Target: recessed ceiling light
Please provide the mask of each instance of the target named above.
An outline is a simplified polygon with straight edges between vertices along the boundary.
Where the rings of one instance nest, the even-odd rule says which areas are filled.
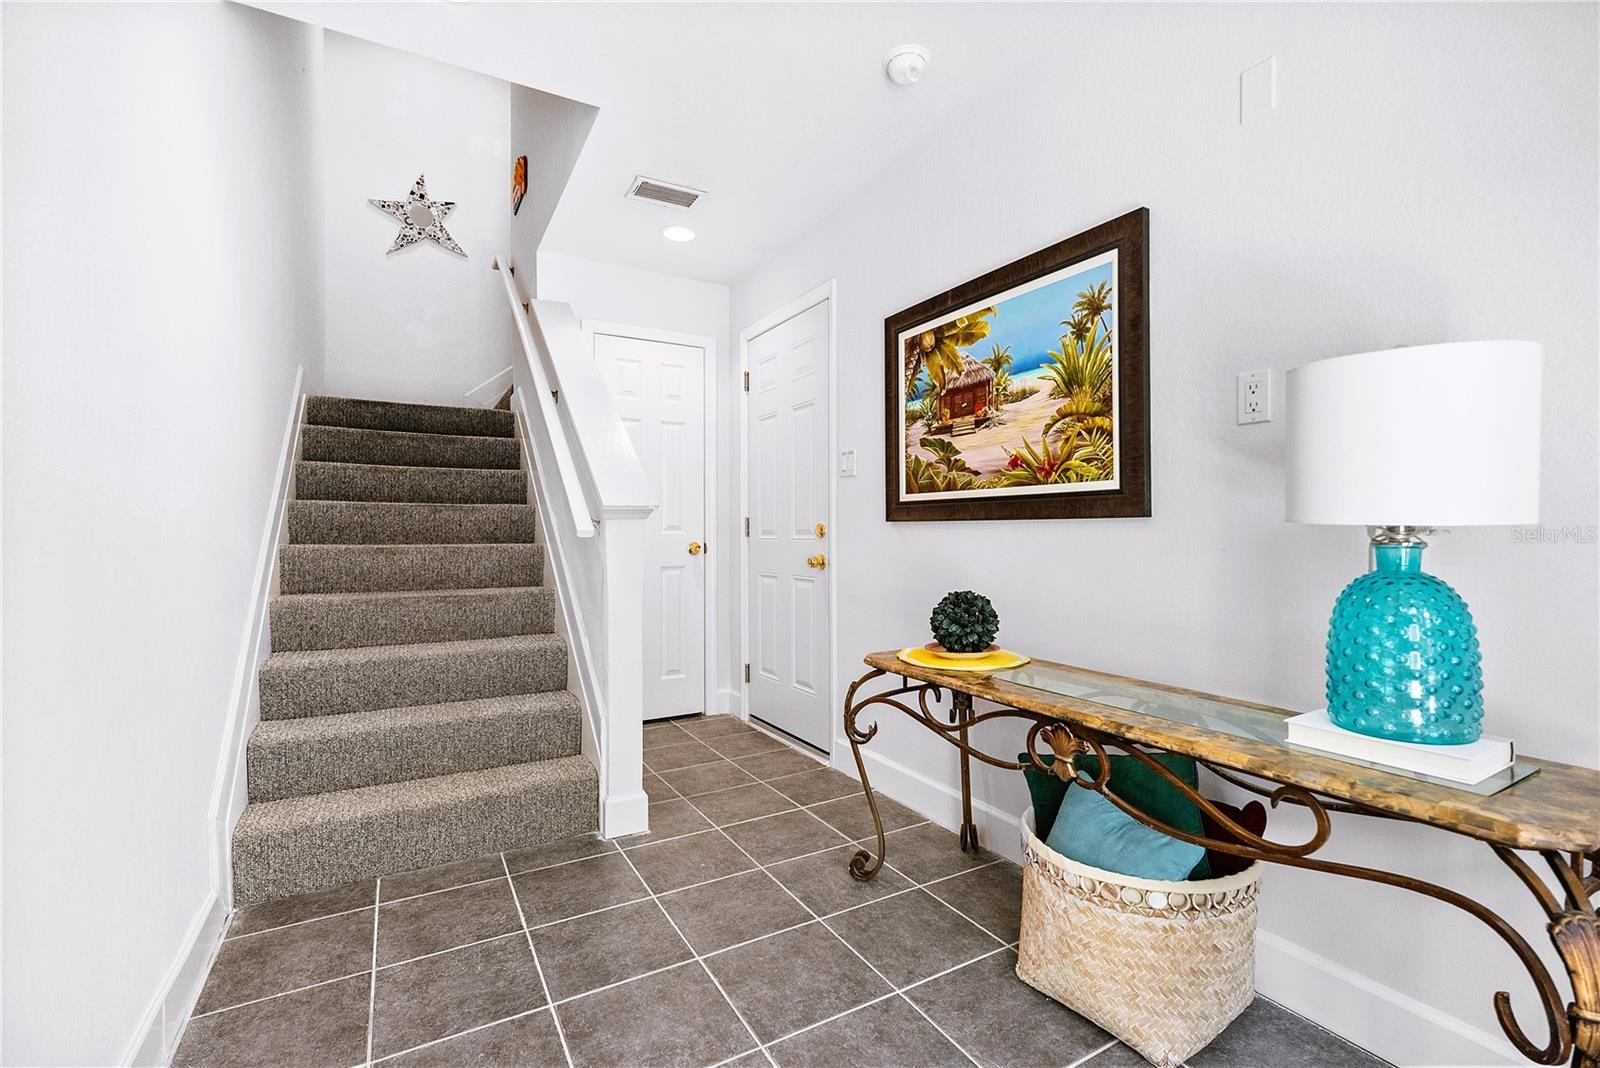
[[[688,242],[694,240],[696,235],[691,229],[680,225],[669,225],[662,228],[660,232],[663,237],[673,242]]]

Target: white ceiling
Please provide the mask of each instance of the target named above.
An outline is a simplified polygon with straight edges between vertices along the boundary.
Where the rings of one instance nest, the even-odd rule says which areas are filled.
[[[901,159],[903,149],[1006,82],[1027,78],[1030,62],[1061,62],[1070,21],[1081,21],[1090,9],[1042,4],[933,3],[673,4],[289,3],[259,0],[253,6],[598,106],[599,116],[542,246],[547,249],[687,277],[731,283],[800,234],[846,192],[897,160],[911,175],[939,161]],[[709,193],[689,212],[623,199],[636,173],[689,185]],[[929,72],[916,86],[896,87],[882,73],[882,60],[889,47],[910,41],[930,50]],[[667,242],[658,231],[670,222],[689,225],[699,236],[689,244]],[[952,136],[952,152],[991,151],[975,130]]]

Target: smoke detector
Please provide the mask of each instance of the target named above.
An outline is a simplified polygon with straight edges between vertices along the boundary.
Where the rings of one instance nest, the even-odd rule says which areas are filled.
[[[884,70],[889,79],[899,85],[909,85],[918,81],[925,71],[928,61],[928,51],[920,45],[906,44],[891,48],[884,59]]]

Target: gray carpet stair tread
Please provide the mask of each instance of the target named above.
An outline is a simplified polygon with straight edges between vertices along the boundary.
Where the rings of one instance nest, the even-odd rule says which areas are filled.
[[[233,832],[234,906],[324,889],[365,878],[421,868],[594,831],[598,823],[598,774],[585,758],[577,756],[258,803],[247,805]]]
[[[425,503],[294,500],[288,504],[288,541],[299,544],[403,544],[534,543],[536,535],[535,509],[526,504]]]
[[[446,434],[512,437],[515,432],[515,419],[510,411],[495,409],[407,403],[327,396],[309,396],[307,400],[305,419],[308,424],[357,428]]]
[[[555,592],[547,586],[354,593],[316,593],[277,595],[270,602],[272,651],[315,650],[424,643],[548,633],[554,629]]]
[[[369,592],[479,588],[540,585],[543,578],[543,546],[515,543],[384,545],[289,544],[280,549],[280,592],[287,593]]]
[[[336,791],[580,755],[583,713],[575,696],[566,690],[428,705],[372,710],[348,714],[259,722],[248,742],[248,793],[252,802]]]
[[[411,503],[527,503],[526,480],[521,470],[342,463],[302,460],[295,464],[295,495],[302,500],[380,501]]]
[[[567,683],[567,652],[565,642],[553,633],[472,640],[308,651],[270,653],[258,675],[260,714],[263,720],[325,715],[566,689]]]
[[[301,460],[349,463],[472,468],[517,469],[520,465],[520,452],[517,440],[511,437],[424,433],[396,430],[382,430],[352,427],[307,425],[301,430]]]

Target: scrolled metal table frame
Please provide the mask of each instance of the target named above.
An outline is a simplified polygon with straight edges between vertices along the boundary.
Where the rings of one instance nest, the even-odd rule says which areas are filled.
[[[929,704],[943,699],[940,685],[901,678],[902,685],[857,699],[862,686],[890,673],[875,668],[851,684],[845,698],[844,727],[876,829],[876,854],[862,848],[852,857],[848,870],[859,880],[872,880],[883,864],[887,841],[861,750],[879,731],[876,721],[862,730],[857,721],[862,711],[877,706],[896,709],[959,749],[963,806],[961,848],[973,851],[979,846],[971,809],[970,760],[1005,769],[1038,768],[1097,792],[1134,819],[1172,837],[1240,857],[1334,874],[1396,887],[1443,901],[1480,920],[1513,951],[1532,981],[1545,1015],[1550,1037],[1541,1045],[1528,1038],[1514,1017],[1508,991],[1496,992],[1493,1005],[1501,1028],[1517,1051],[1534,1063],[1552,1065],[1571,1057],[1572,1068],[1600,1068],[1600,923],[1593,900],[1600,894],[1600,855],[1538,850],[1559,886],[1554,891],[1520,852],[1490,843],[1490,848],[1532,894],[1546,916],[1548,932],[1569,976],[1574,1000],[1564,1005],[1555,978],[1522,934],[1490,908],[1459,892],[1403,874],[1313,857],[1331,836],[1331,811],[1415,823],[1420,821],[1323,796],[1293,785],[1270,786],[1250,781],[1240,772],[1197,758],[1197,763],[1231,784],[1266,798],[1274,808],[1283,801],[1305,807],[1316,823],[1311,837],[1300,843],[1277,843],[1249,832],[1135,743],[1069,723],[1049,714],[1008,707],[974,713],[972,695],[954,689],[945,720]],[[1192,835],[1146,816],[1108,789],[1108,748],[1138,760],[1183,793],[1238,840],[1222,841]],[[994,757],[971,746],[970,730],[996,718],[1029,720],[1026,763]],[[1074,758],[1087,753],[1099,757],[1097,775],[1090,777],[1078,771]],[[1040,742],[1054,755],[1054,765],[1044,763]]]

